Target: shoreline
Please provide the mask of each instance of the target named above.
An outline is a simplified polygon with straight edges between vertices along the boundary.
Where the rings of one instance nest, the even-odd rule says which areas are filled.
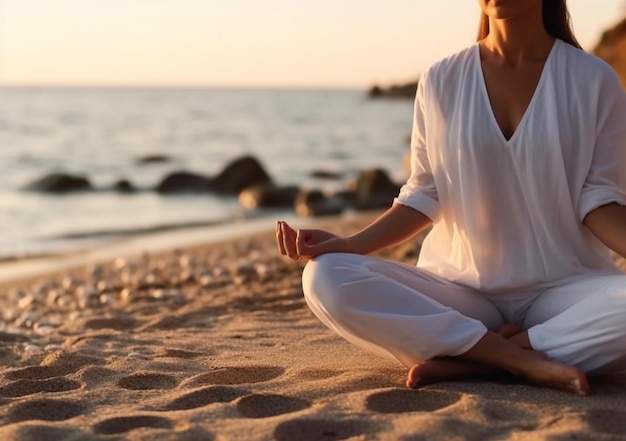
[[[8,258],[0,261],[0,286],[12,283],[17,283],[22,279],[27,279],[70,270],[87,265],[92,265],[124,257],[173,252],[187,248],[207,247],[235,240],[244,240],[265,233],[273,233],[276,221],[280,219],[302,228],[327,228],[332,229],[334,224],[364,226],[364,222],[372,219],[381,212],[377,210],[359,212],[347,211],[339,215],[316,217],[300,217],[293,213],[277,211],[275,216],[270,213],[260,217],[246,218],[197,227],[180,227],[113,238],[107,241],[82,248],[72,248],[53,253],[22,257]],[[339,226],[345,232],[345,226]]]

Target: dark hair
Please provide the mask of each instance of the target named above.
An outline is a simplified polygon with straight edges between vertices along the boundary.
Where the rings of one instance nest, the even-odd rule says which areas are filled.
[[[546,30],[552,37],[560,39],[571,45],[581,49],[581,47],[574,35],[571,26],[569,13],[567,7],[566,0],[543,0],[543,23]],[[489,21],[488,16],[483,13],[480,21],[477,41],[484,39],[489,33]]]

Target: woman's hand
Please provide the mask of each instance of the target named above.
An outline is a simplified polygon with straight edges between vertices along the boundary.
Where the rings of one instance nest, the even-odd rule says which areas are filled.
[[[298,229],[297,231],[290,227],[286,222],[278,221],[276,225],[276,237],[278,247],[282,255],[285,255],[295,260],[310,259],[322,254],[334,252],[352,252],[350,245],[348,240],[326,231],[320,230]]]

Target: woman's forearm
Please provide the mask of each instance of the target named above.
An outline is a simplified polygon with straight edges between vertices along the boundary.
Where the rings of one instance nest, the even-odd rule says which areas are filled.
[[[399,204],[395,204],[369,225],[359,232],[347,238],[355,252],[359,254],[368,254],[399,243],[404,241],[430,226],[432,222],[427,216],[412,208]]]
[[[586,227],[602,242],[611,249],[622,256],[626,258],[626,207],[616,203],[613,203],[601,206],[588,213],[583,222]]]

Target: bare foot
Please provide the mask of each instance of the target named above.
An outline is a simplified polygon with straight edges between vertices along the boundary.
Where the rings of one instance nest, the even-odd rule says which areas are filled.
[[[418,388],[430,384],[446,381],[463,380],[462,379],[490,376],[500,374],[504,371],[497,368],[480,363],[459,359],[452,357],[443,357],[426,361],[417,365],[410,369],[406,382],[406,386],[410,388]]]
[[[411,368],[407,376],[406,386],[410,388],[418,388],[422,386],[439,382],[497,375],[504,373],[501,369],[481,363],[464,360],[454,357],[442,357],[426,361],[418,364]],[[511,324],[506,324],[496,331],[496,333],[508,339],[522,332],[520,328]]]
[[[526,354],[526,360],[520,369],[516,372],[511,370],[512,373],[519,375],[534,383],[583,395],[588,395],[590,390],[586,375],[583,371],[577,368],[548,360],[544,354],[530,350],[525,350]]]

